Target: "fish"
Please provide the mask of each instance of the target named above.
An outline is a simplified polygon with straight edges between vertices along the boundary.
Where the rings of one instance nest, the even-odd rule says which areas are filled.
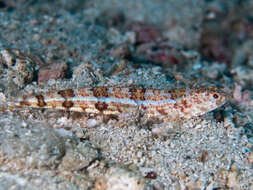
[[[114,87],[99,86],[95,87],[88,87],[72,89],[53,90],[43,93],[24,94],[14,100],[14,101],[8,104],[11,109],[30,108],[41,108],[57,110],[63,110],[77,112],[83,112],[88,114],[111,115],[117,116],[121,115],[141,112],[148,117],[161,119],[168,122],[175,121],[186,120],[203,115],[220,107],[226,103],[227,95],[213,86],[209,87],[189,88],[179,88],[167,90],[165,89],[141,88],[121,87]]]

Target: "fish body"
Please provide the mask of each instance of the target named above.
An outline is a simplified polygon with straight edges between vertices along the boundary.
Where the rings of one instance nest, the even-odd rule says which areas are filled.
[[[189,119],[193,117],[202,115],[215,109],[223,105],[226,100],[226,96],[214,87],[199,88],[191,89],[184,89],[186,88],[168,90],[160,89],[130,88],[112,87],[98,86],[100,87],[93,87],[61,90],[57,91],[50,91],[44,94],[36,94],[24,95],[15,101],[11,106],[13,108],[23,108],[27,107],[36,108],[47,108],[51,109],[72,111],[79,112],[84,112],[90,114],[116,115],[134,113],[140,111],[149,117],[157,117],[167,121],[175,121]]]

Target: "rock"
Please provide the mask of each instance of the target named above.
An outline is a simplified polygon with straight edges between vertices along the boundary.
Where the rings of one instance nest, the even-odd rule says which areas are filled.
[[[99,178],[98,179],[95,183],[95,186],[93,190],[140,190],[144,189],[145,183],[145,181],[141,176],[136,173],[132,171],[128,171],[128,170],[116,167],[109,168],[105,175]]]
[[[133,30],[136,34],[136,43],[143,43],[154,42],[158,40],[161,36],[161,33],[159,29],[154,26],[145,24],[144,23],[136,22],[131,25],[131,30]]]
[[[61,160],[65,153],[65,143],[63,138],[61,137],[52,129],[37,123],[34,123],[28,127],[27,123],[21,121],[14,118],[8,125],[5,124],[2,128],[1,132],[0,141],[2,142],[0,146],[0,155],[4,155],[4,161],[3,166],[0,162],[0,167],[3,169],[15,170],[14,171],[21,169],[56,168]]]
[[[206,58],[216,61],[220,63],[225,63],[229,64],[231,63],[231,59],[228,48],[226,47],[225,47],[223,39],[214,35],[207,34],[203,33],[201,40],[201,52],[204,56]]]
[[[89,118],[86,124],[87,127],[90,128],[96,127],[99,123],[98,120],[91,118],[90,120]]]
[[[116,47],[112,49],[111,48],[110,54],[115,57],[118,58],[125,59],[130,57],[130,50],[128,46],[126,45],[121,45]]]
[[[75,171],[80,170],[87,167],[90,163],[96,159],[98,159],[100,155],[99,154],[99,150],[92,145],[91,143],[87,142],[85,143],[79,143],[77,147],[73,149],[69,149],[68,151],[64,157],[61,164],[60,165],[59,169],[61,170],[70,171]]]
[[[113,27],[119,27],[124,25],[126,19],[124,13],[121,11],[115,10],[109,9],[111,10],[103,11],[95,20],[97,24],[102,25],[108,28]]]
[[[65,62],[63,63],[54,63],[45,67],[44,67],[39,70],[38,77],[38,82],[45,82],[49,80],[50,79],[56,79],[64,78],[66,75],[68,67],[66,63]]]
[[[22,53],[22,52],[16,49],[5,49],[0,51],[0,64],[1,64],[7,69],[8,81],[9,82],[11,81],[18,86],[18,87],[23,88],[26,84],[31,83],[34,77],[35,66],[35,62],[30,55]]]

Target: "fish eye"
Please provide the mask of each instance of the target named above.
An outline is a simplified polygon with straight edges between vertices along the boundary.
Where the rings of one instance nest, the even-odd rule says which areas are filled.
[[[219,97],[219,96],[216,92],[214,95],[213,93],[213,98],[218,99]]]

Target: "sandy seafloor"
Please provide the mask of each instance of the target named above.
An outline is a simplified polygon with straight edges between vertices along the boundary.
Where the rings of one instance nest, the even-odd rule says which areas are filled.
[[[101,116],[88,117],[87,115],[54,110],[23,109],[10,111],[2,110],[0,117],[0,190],[79,189],[107,190],[164,189],[206,190],[235,189],[253,190],[253,109],[253,50],[253,1],[232,0],[228,1],[205,0],[126,0],[61,0],[57,1],[43,0],[0,0],[0,90],[1,104],[5,104],[7,100],[12,100],[24,93],[90,86],[111,86],[134,87],[138,86],[168,89],[181,87],[185,88],[215,85],[231,96],[225,105],[212,112],[183,123],[172,125],[170,123],[131,119],[123,121],[101,118]],[[3,54],[11,55],[7,62]]]

